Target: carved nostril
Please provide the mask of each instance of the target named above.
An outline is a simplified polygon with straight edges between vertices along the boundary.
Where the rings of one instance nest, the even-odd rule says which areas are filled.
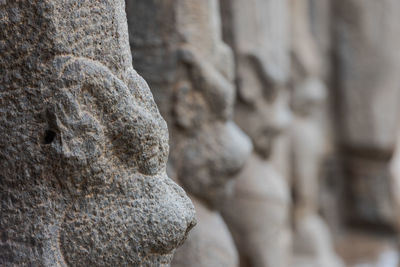
[[[56,133],[54,131],[50,130],[46,130],[44,136],[43,143],[45,144],[49,144],[53,142],[56,136]]]
[[[178,246],[181,246],[186,240],[188,236],[190,231],[197,225],[197,221],[193,213],[192,215],[191,213],[190,217],[187,217],[187,224],[186,229],[184,233],[181,238],[180,243],[179,241]]]
[[[197,221],[195,217],[192,217],[187,227],[185,234],[186,237],[190,231],[197,225]]]
[[[158,236],[154,237],[155,242],[152,242],[152,249],[156,251],[161,251],[164,253],[168,253],[180,246],[186,239],[191,229],[196,225],[195,210],[192,203],[182,188],[180,187],[165,175],[164,177],[158,177],[161,179],[158,183],[166,194],[162,199],[162,206],[159,217],[161,224],[165,227],[163,231],[167,230],[170,234],[166,237]]]

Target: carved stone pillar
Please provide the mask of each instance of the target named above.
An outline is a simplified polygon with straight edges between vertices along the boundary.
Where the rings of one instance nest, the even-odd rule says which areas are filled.
[[[389,193],[391,188],[389,176],[389,162],[392,156],[395,145],[399,118],[400,94],[400,78],[399,74],[400,66],[400,55],[397,51],[400,44],[400,18],[398,14],[400,7],[400,2],[396,0],[375,1],[371,0],[342,0],[333,2],[335,12],[334,23],[335,27],[334,46],[336,59],[335,66],[335,81],[337,93],[336,114],[339,125],[339,136],[343,159],[348,183],[346,205],[347,216],[352,222],[385,225],[393,225],[395,218],[392,197]]]
[[[195,224],[193,206],[182,189],[172,182],[166,175],[166,164],[168,153],[168,136],[167,125],[160,115],[146,83],[132,67],[123,0],[43,1],[0,1],[0,196],[1,200],[0,233],[0,266],[165,266],[170,263],[174,249],[183,242],[189,230]]]
[[[222,5],[224,24],[224,35],[234,49],[237,62],[236,74],[238,91],[235,109],[235,120],[238,124],[252,139],[255,150],[242,171],[238,174],[233,196],[222,206],[222,213],[232,233],[239,251],[241,260],[241,266],[271,266],[282,267],[291,266],[291,234],[289,218],[290,208],[290,196],[288,183],[283,174],[279,172],[272,159],[275,152],[276,139],[287,127],[290,121],[290,114],[288,106],[288,83],[290,72],[290,53],[289,2],[280,0],[223,0]]]
[[[231,50],[222,41],[218,0],[177,0],[173,1],[141,0],[127,0],[127,9],[135,66],[151,85],[156,100],[169,127],[171,152],[169,163],[171,173],[192,197],[196,206],[198,224],[185,243],[176,253],[172,266],[234,266],[238,264],[237,253],[230,235],[225,224],[216,209],[228,191],[233,175],[242,167],[251,150],[251,143],[247,136],[232,122],[233,105],[235,90],[233,84],[233,59]]]
[[[294,225],[294,252],[296,256],[296,266],[344,266],[334,251],[333,242],[327,224],[319,214],[320,204],[319,194],[320,190],[321,167],[327,154],[329,136],[325,136],[323,131],[324,109],[327,104],[327,89],[322,79],[322,60],[317,45],[311,31],[310,20],[310,0],[291,0],[292,27],[292,82],[293,90],[292,99],[293,121],[291,128],[292,162],[292,178],[294,201],[293,213]]]

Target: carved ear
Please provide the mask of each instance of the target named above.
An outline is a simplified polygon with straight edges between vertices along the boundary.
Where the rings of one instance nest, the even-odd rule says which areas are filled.
[[[270,68],[261,60],[259,56],[252,54],[248,54],[240,57],[239,60],[239,76],[240,74],[239,81],[238,92],[240,99],[247,103],[251,104],[255,100],[261,96],[269,101],[273,101],[276,97],[277,93],[277,88],[281,87],[285,83],[285,79],[279,69]]]
[[[114,152],[117,157],[125,164],[131,167],[136,165],[141,173],[148,175],[157,173],[164,165],[167,159],[168,149],[167,141],[168,133],[166,125],[158,111],[146,83],[137,74],[135,79],[131,80],[130,84],[137,87],[137,92],[133,87],[129,89],[124,81],[115,76],[110,69],[98,62],[94,62],[85,58],[78,58],[65,64],[64,70],[58,79],[63,81],[68,87],[61,85],[60,95],[66,92],[71,94],[72,103],[78,105],[78,114],[87,111],[88,119],[92,114],[94,122],[101,123],[99,130],[106,129],[104,138],[110,142],[102,141],[96,143],[111,147],[110,152]],[[72,138],[71,141],[79,142],[81,140]],[[147,94],[139,94],[145,89]],[[78,134],[85,134],[84,130]]]
[[[48,113],[48,118],[51,118],[49,122],[50,127],[49,131],[54,131],[59,142],[56,146],[61,146],[56,150],[61,154],[62,158],[74,160],[78,160],[82,162],[89,162],[100,156],[104,149],[105,137],[101,126],[97,119],[91,114],[84,110],[88,110],[84,103],[79,102],[72,93],[64,90],[57,93],[55,97],[58,98],[56,106],[52,107]]]
[[[186,96],[179,100],[187,99],[183,102],[189,101],[197,110],[201,109],[204,113],[217,119],[225,119],[230,117],[232,113],[232,107],[235,96],[235,91],[231,82],[211,63],[205,60],[199,54],[187,47],[183,47],[179,52],[182,63],[187,75],[187,80],[189,80],[191,85],[187,86],[180,82],[177,95],[180,97],[187,87],[194,90],[190,97]],[[203,101],[199,103],[193,102],[193,96],[197,99],[201,98]],[[204,109],[204,105],[207,105],[208,109]]]
[[[207,113],[206,102],[200,91],[194,90],[190,83],[187,81],[182,81],[177,84],[175,91],[175,97],[174,101],[173,110],[174,116],[176,120],[176,124],[180,127],[188,130],[197,128],[205,118]]]
[[[257,99],[263,97],[262,93],[262,89],[264,85],[264,82],[260,74],[259,68],[257,68],[257,60],[249,55],[245,55],[240,57],[239,56],[238,65],[238,87],[237,91],[239,100],[250,106],[254,106]]]
[[[86,105],[80,102],[68,88],[64,88],[55,93],[54,98],[56,98],[48,108],[45,115],[47,122],[47,126],[42,134],[42,148],[50,163],[49,166],[57,165],[56,172],[52,169],[48,175],[54,175],[68,190],[70,194],[75,194],[79,192],[74,189],[80,188],[84,183],[89,182],[86,178],[90,177],[92,183],[99,183],[95,175],[91,172],[90,176],[84,175],[91,168],[95,168],[95,164],[104,152],[105,140],[105,136],[98,119],[85,110],[89,109]]]

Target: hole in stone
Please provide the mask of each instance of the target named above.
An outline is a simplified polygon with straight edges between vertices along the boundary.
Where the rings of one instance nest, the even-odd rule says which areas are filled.
[[[47,130],[45,131],[44,140],[44,144],[48,144],[52,143],[56,135],[57,134],[53,131],[51,130]]]

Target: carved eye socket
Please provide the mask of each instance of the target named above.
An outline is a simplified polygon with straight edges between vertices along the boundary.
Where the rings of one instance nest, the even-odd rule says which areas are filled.
[[[273,103],[277,97],[278,93],[284,85],[284,79],[278,69],[271,68],[271,67],[264,63],[260,57],[256,55],[248,54],[250,55],[245,55],[240,59],[238,64],[240,80],[238,82],[238,95],[246,104],[253,104],[261,99],[263,99],[270,103]]]
[[[257,72],[255,72],[251,64],[247,61],[242,61],[239,67],[239,76],[237,81],[238,87],[238,91],[237,91],[239,99],[248,105],[254,106],[257,101],[263,97],[263,92],[262,90],[263,86],[262,82],[259,77]]]
[[[45,144],[49,144],[53,142],[56,136],[56,132],[55,132],[51,130],[46,130],[44,135],[43,142]]]
[[[202,93],[193,89],[189,82],[184,81],[179,84],[177,90],[175,97],[175,103],[173,111],[176,117],[176,124],[185,129],[195,129],[205,120],[208,113],[207,110],[207,104],[205,99]]]

